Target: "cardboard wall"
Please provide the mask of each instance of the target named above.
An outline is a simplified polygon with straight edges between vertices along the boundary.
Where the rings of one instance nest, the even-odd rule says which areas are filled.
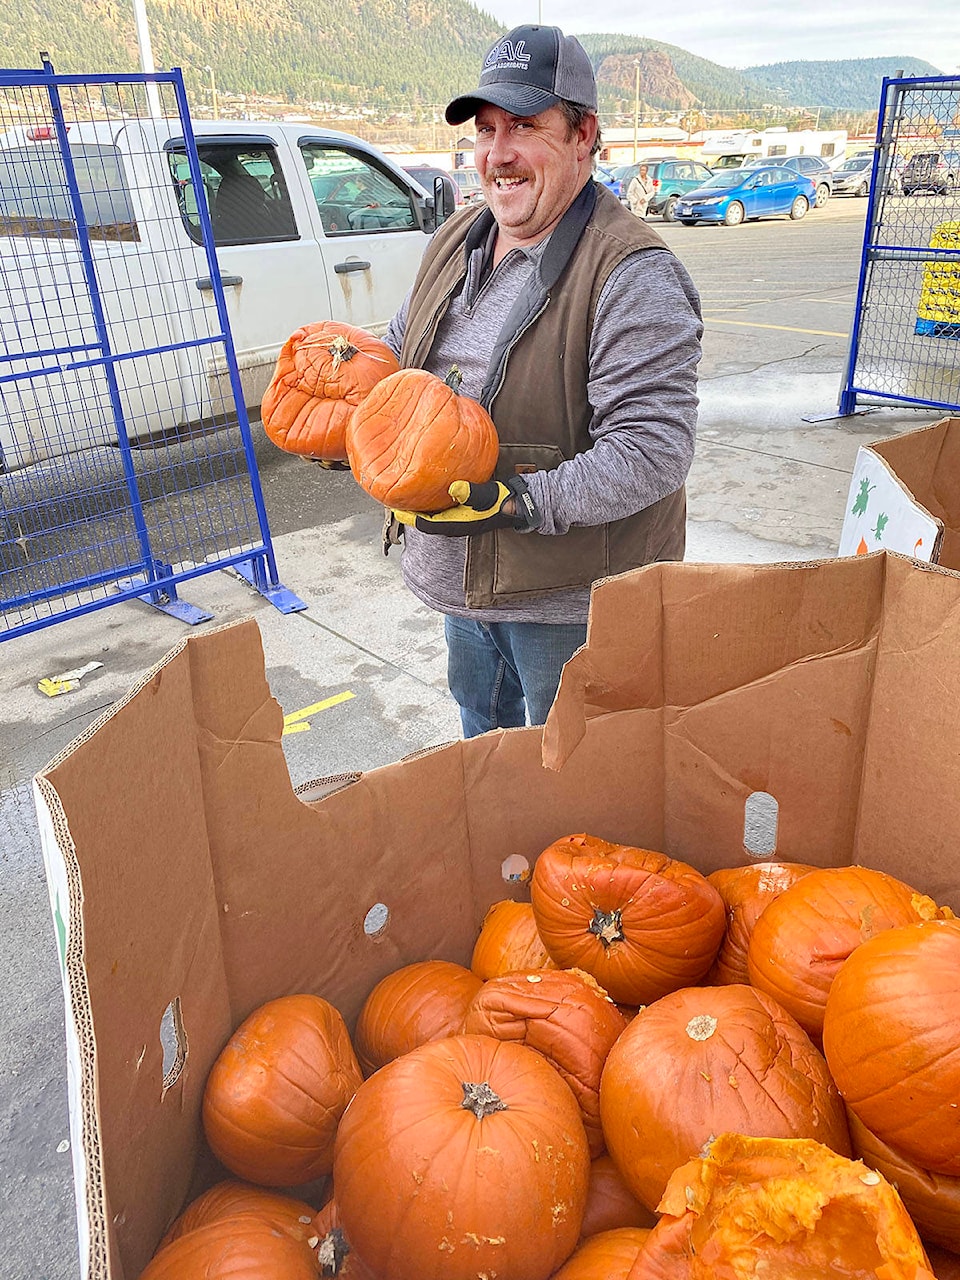
[[[568,665],[547,729],[498,732],[377,770],[317,802],[305,803],[293,793],[281,745],[282,715],[266,684],[258,629],[252,621],[190,638],[91,734],[56,760],[41,780],[58,849],[77,886],[67,973],[74,1016],[93,1033],[81,1038],[74,1111],[81,1116],[91,1192],[82,1206],[91,1239],[86,1275],[134,1280],[181,1202],[200,1159],[199,1110],[205,1076],[233,1026],[258,1003],[287,992],[309,989],[327,997],[352,1021],[373,983],[398,965],[433,957],[467,962],[484,910],[496,899],[526,892],[501,874],[508,855],[533,860],[546,843],[577,830],[663,850],[705,870],[750,860],[744,845],[745,808],[754,793],[768,792],[779,804],[777,856],[826,864],[858,860],[896,872],[960,910],[960,716],[960,576],[884,554],[796,566],[658,565],[609,581],[596,588],[587,648]],[[175,996],[180,1002],[188,1053],[177,1082],[164,1090],[159,1018]],[[366,913],[379,903],[390,913],[379,933],[364,931]]]
[[[960,418],[946,418],[931,426],[873,443],[870,448],[885,460],[912,495],[931,515],[943,522],[944,528],[937,562],[947,568],[960,569]]]

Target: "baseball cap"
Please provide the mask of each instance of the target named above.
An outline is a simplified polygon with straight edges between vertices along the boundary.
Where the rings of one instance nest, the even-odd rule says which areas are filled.
[[[474,116],[482,103],[490,103],[518,116],[532,116],[548,109],[563,99],[595,111],[597,107],[597,89],[591,61],[579,41],[553,26],[526,25],[516,27],[492,46],[485,58],[478,88],[472,93],[455,98],[446,108],[445,116],[448,124],[459,125]]]

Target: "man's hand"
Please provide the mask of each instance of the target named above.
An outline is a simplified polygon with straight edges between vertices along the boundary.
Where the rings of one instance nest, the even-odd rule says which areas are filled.
[[[501,528],[524,529],[533,528],[536,522],[536,510],[523,481],[512,480],[509,486],[495,481],[478,484],[462,481],[454,481],[447,490],[457,505],[447,510],[432,514],[394,510],[394,516],[401,524],[414,526],[419,532],[449,536],[467,536]]]

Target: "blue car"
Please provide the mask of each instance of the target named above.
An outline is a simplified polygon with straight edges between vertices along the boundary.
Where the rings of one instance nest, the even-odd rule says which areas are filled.
[[[681,196],[674,208],[675,219],[690,227],[699,222],[711,222],[733,227],[747,220],[782,215],[795,220],[803,218],[816,201],[816,187],[810,179],[788,168],[772,166],[760,168],[740,168],[723,170],[702,186]]]

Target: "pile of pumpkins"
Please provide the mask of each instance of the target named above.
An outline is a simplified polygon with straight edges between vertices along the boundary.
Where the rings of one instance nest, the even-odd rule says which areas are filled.
[[[219,1183],[189,1205],[171,1227],[140,1280],[314,1280],[318,1275],[368,1280],[749,1280],[757,1276],[953,1280],[960,1276],[960,920],[900,879],[859,866],[823,869],[768,861],[704,875],[664,855],[579,833],[545,848],[533,867],[529,902],[499,901],[487,912],[468,968],[441,959],[412,964],[388,975],[369,993],[351,1038],[338,1010],[316,993],[281,996],[250,1014],[227,1043],[206,1081],[202,1121],[209,1146],[236,1179]],[[321,1208],[281,1191],[322,1179],[327,1199]]]
[[[388,345],[363,329],[331,320],[302,325],[285,342],[260,410],[266,436],[284,450],[336,468],[348,463],[356,481],[370,496],[387,507],[409,511],[436,512],[455,505],[448,491],[452,481],[487,482],[495,471],[500,445],[493,420],[478,402],[459,393],[462,377],[455,366],[444,380],[416,367],[402,370]]]

